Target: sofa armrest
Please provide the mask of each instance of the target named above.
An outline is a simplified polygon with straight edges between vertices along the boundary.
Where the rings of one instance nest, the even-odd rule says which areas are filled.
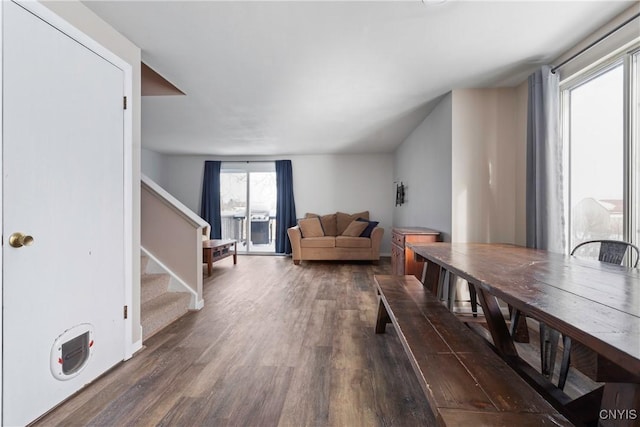
[[[384,232],[384,228],[380,227],[376,227],[372,230],[371,237],[371,245],[373,252],[372,256],[376,259],[379,259],[380,253],[380,248]]]
[[[302,236],[300,228],[296,225],[296,226],[292,227],[287,230],[288,236],[290,240],[292,248],[292,258],[295,264],[299,264],[301,259],[301,242]]]

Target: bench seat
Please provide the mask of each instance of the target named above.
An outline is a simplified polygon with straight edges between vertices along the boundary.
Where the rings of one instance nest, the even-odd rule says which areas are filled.
[[[378,318],[376,325],[376,333],[384,333],[386,324],[392,323],[417,376],[421,386],[440,425],[461,426],[466,425],[517,426],[573,425],[541,396],[500,358],[485,342],[462,323],[413,276],[395,276],[375,275],[375,280],[379,296]]]

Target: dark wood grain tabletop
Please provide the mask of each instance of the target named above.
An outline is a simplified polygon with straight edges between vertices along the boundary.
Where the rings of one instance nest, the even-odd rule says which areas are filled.
[[[640,375],[640,270],[507,244],[443,243],[412,245],[415,254],[434,265],[441,266],[534,318],[581,342],[633,374]],[[425,283],[429,287],[434,285]]]

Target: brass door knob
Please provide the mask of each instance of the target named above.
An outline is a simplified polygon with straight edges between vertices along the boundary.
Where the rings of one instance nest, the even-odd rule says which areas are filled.
[[[23,234],[24,233],[16,232],[9,237],[9,242],[10,246],[17,248],[24,246],[29,246],[33,244],[34,240],[32,236]]]

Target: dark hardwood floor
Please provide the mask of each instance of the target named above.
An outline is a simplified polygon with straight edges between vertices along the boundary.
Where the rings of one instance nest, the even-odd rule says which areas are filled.
[[[62,425],[145,426],[159,425],[186,426],[434,426],[434,418],[393,328],[383,335],[374,335],[377,303],[372,275],[390,273],[390,261],[387,257],[378,264],[305,262],[295,267],[290,258],[262,256],[242,256],[235,267],[230,260],[215,263],[211,278],[205,278],[204,290],[205,308],[189,314],[145,342],[145,348],[128,361],[119,365],[37,422],[39,426]]]
[[[213,264],[213,275],[204,279],[205,308],[188,314],[144,343],[145,347],[130,360],[119,365],[34,424],[38,426],[261,426],[432,426],[435,421],[394,329],[389,327],[384,335],[374,334],[377,305],[373,274],[390,274],[390,258],[382,258],[378,266],[367,263],[307,262],[295,267],[290,258],[267,256],[240,256],[235,267],[230,258]],[[576,397],[594,388],[596,384],[571,369],[566,391]],[[517,344],[520,355],[539,369],[537,327],[530,328],[531,344]],[[481,319],[466,318],[481,323]]]

